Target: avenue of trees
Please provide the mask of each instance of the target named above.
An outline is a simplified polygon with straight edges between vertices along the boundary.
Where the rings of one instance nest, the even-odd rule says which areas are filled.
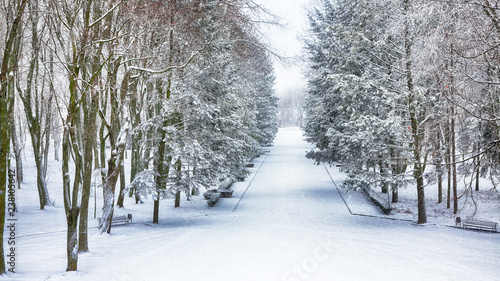
[[[244,165],[248,158],[256,153],[260,145],[271,143],[277,131],[277,100],[273,93],[274,72],[266,46],[259,40],[258,23],[272,19],[263,9],[250,0],[103,0],[55,0],[43,1],[9,0],[0,2],[1,63],[0,78],[0,229],[4,229],[7,175],[9,164],[17,170],[18,182],[22,182],[22,151],[26,133],[34,154],[40,210],[53,204],[47,188],[47,161],[50,151],[61,164],[62,187],[67,224],[67,271],[77,271],[78,253],[88,251],[87,222],[92,176],[98,171],[103,182],[104,206],[99,233],[110,232],[114,206],[123,206],[123,196],[148,195],[154,199],[153,222],[158,224],[160,200],[164,198],[180,198],[180,194],[195,195],[202,189],[217,185],[222,178],[239,178],[246,173]],[[131,169],[124,170],[123,161],[127,148],[131,159]],[[5,273],[5,259],[0,252],[0,275]],[[130,174],[131,184],[125,182],[124,173]],[[3,238],[0,233],[0,250],[3,250]]]
[[[438,200],[457,213],[459,208],[457,201],[460,196],[471,196],[473,190],[479,189],[479,177],[489,178],[494,188],[499,184],[500,122],[499,92],[500,79],[499,56],[500,30],[500,5],[497,1],[479,0],[436,1],[432,0],[317,0],[309,13],[310,28],[305,40],[309,54],[308,87],[305,110],[306,114],[305,129],[308,140],[317,146],[317,150],[307,155],[319,162],[342,162],[342,167],[350,175],[343,185],[355,188],[381,188],[383,192],[392,192],[392,202],[398,201],[398,189],[407,185],[409,179],[416,184],[418,199],[418,224],[427,223],[424,187],[429,183],[436,183],[439,191]],[[465,187],[464,191],[458,191],[459,180]]]

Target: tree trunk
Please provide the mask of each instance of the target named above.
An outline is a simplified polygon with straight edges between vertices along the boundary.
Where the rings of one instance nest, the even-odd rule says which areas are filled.
[[[83,102],[85,125],[85,133],[83,137],[84,154],[83,159],[84,167],[82,189],[81,213],[79,225],[79,243],[78,252],[89,252],[88,243],[88,214],[90,195],[91,185],[93,170],[93,157],[96,140],[96,122],[98,103],[98,93],[92,91],[90,101],[87,100]]]
[[[443,161],[442,148],[443,142],[440,138],[442,130],[440,125],[439,128],[436,139],[436,157],[434,161],[437,174],[438,199],[437,202],[438,204],[442,203],[443,199],[443,166],[442,159]]]
[[[105,136],[105,128],[106,128],[104,124],[101,124],[101,126],[99,132],[99,148],[100,154],[99,152],[100,158],[100,163],[102,164],[101,169],[101,182],[103,189],[103,197],[104,195],[104,187],[106,184],[106,175],[105,171],[106,165],[106,139],[109,138]],[[105,110],[103,108],[103,114],[105,114]]]
[[[456,214],[458,213],[458,201],[457,182],[457,178],[456,157],[456,153],[455,132],[455,123],[454,110],[452,105],[451,126],[451,153],[452,161],[451,165],[452,169],[452,178],[453,182],[452,186],[453,192],[453,213]]]
[[[399,201],[399,194],[398,187],[395,183],[392,187],[392,198],[391,202],[394,203],[398,203]]]
[[[117,206],[120,208],[124,208],[124,200],[125,196],[124,191],[126,187],[125,171],[124,169],[123,160],[122,158],[122,163],[120,168],[121,172],[120,173],[120,188],[117,202]],[[124,155],[121,156],[124,157]]]
[[[417,177],[417,182],[418,202],[418,224],[422,224],[427,223],[426,210],[425,203],[424,182],[424,180],[422,176],[418,178]]]
[[[46,103],[44,104],[46,108],[43,110],[47,113],[45,113],[45,124],[43,136],[44,134],[45,138],[45,139],[42,144],[43,166],[43,176],[45,180],[47,177],[48,166],[48,162],[50,147],[50,135],[52,128],[51,126],[52,122],[52,112],[51,107],[52,109],[53,92],[51,92],[49,97]]]
[[[67,266],[66,271],[77,271],[78,253],[78,220],[80,213],[79,200],[80,186],[80,182],[81,164],[80,166],[81,161],[77,158],[75,165],[75,176],[73,188],[71,192],[71,181],[69,171],[69,164],[71,156],[71,144],[70,135],[75,135],[71,133],[72,128],[67,125],[63,132],[62,159],[63,189],[64,204],[67,223]],[[69,109],[66,124],[71,124],[74,116],[77,112],[74,102]],[[77,144],[73,142],[73,149],[77,149]]]
[[[381,189],[381,193],[387,194],[389,191],[389,185],[384,181],[382,184]],[[384,173],[385,175],[385,170],[382,165],[384,164],[380,163],[380,175],[385,178]]]
[[[13,98],[10,99],[10,104],[9,108],[10,112],[10,120],[11,124],[10,127],[12,143],[12,146],[15,158],[16,166],[16,177],[18,188],[19,189],[21,188],[21,184],[23,181],[23,164],[21,154],[23,148],[21,144],[20,137],[17,132],[17,128],[15,120],[16,120],[15,115],[15,107],[14,88],[13,81],[9,81],[9,96]]]
[[[158,146],[157,154],[154,159],[156,171],[155,182],[156,180],[157,193],[158,197],[154,204],[153,219],[154,224],[159,224],[159,203],[161,192],[166,189],[166,180],[168,177],[170,164],[172,160],[172,156],[166,156],[166,153],[170,153],[169,149],[166,149],[165,137],[167,136],[164,128],[168,127],[169,123],[168,117],[163,115],[161,111],[162,102],[170,99],[172,80],[172,71],[167,72],[167,83],[165,93],[163,90],[163,81],[158,80],[156,87],[158,92],[158,101],[156,105],[156,115],[162,118],[161,126],[159,134],[160,136]],[[169,51],[168,64],[173,65],[174,37],[174,33],[173,29],[170,29],[169,34]],[[171,26],[175,26],[175,20],[176,0],[173,0],[171,4],[171,11],[170,20]]]
[[[455,120],[456,116],[455,115],[455,105],[452,101],[450,109],[450,116],[451,120],[450,125],[451,164],[452,174],[452,179],[453,201],[453,213],[456,214],[458,213],[458,203],[457,180],[457,166],[456,162],[457,158],[456,151]],[[450,100],[454,101],[454,75],[450,75],[450,81],[449,90]],[[450,69],[453,70],[454,68],[454,47],[452,42],[450,45]]]
[[[181,181],[181,171],[182,167],[181,160],[180,158],[176,161],[175,165],[176,179],[177,182],[176,185]],[[180,207],[181,196],[181,192],[179,189],[176,193],[175,198],[175,202],[174,207],[176,208]]]
[[[77,207],[71,207],[69,213],[65,216],[67,216],[67,224],[68,228],[67,233],[67,266],[66,271],[77,271],[78,257],[78,218],[81,210]]]
[[[106,139],[108,138],[105,134],[105,130],[106,128],[104,124],[101,124],[99,131],[99,153],[100,157],[99,161],[102,165],[101,164],[101,168],[105,168],[106,158]],[[104,115],[106,114],[105,109],[102,110]]]
[[[175,196],[175,200],[174,207],[176,208],[180,207],[181,193],[181,191],[177,191]]]
[[[59,147],[61,142],[60,137],[60,133],[59,129],[56,129],[59,127],[58,118],[51,118],[50,122],[52,123],[52,130],[48,133],[51,133],[53,138],[53,142],[54,158],[57,162],[58,161],[60,160],[59,155]],[[50,77],[55,77],[54,64],[54,52],[51,50],[49,50],[50,53],[49,58],[50,62],[49,63],[49,72]],[[51,103],[50,107],[51,115],[53,115],[57,116],[57,109],[55,105]],[[55,88],[52,80],[50,83],[50,87],[51,97],[55,97]]]
[[[4,239],[3,239],[5,220],[6,200],[7,186],[8,163],[9,149],[9,125],[10,121],[8,111],[8,98],[7,89],[3,86],[6,81],[0,81],[1,92],[0,93],[0,231],[0,275],[6,273],[4,254]]]
[[[40,159],[39,153],[35,153],[35,161],[37,168],[37,185],[39,197],[40,209],[43,210],[45,206],[50,205],[51,201],[49,197],[48,191],[45,178],[43,174],[42,159]]]
[[[451,167],[450,165],[451,161],[451,155],[450,150],[451,149],[447,148],[447,156],[446,158],[448,163],[447,182],[447,209],[450,209],[451,207]]]
[[[121,163],[125,149],[126,145],[123,139],[118,142],[115,150],[111,154],[110,158],[108,161],[108,172],[106,182],[104,189],[104,202],[103,213],[100,226],[99,227],[99,233],[101,234],[105,232],[110,233],[111,231],[111,221],[113,216],[114,208],[114,203],[115,189],[118,178],[120,173],[121,167]]]
[[[159,205],[160,195],[158,192],[157,195],[158,196],[154,201],[153,219],[153,224],[158,224],[159,222]]]
[[[477,143],[477,153],[478,155],[475,160],[475,172],[476,176],[475,183],[475,191],[479,191],[479,187],[480,173],[480,166],[481,162],[479,154],[480,154],[480,145],[481,144]]]
[[[165,176],[164,162],[165,152],[165,141],[166,133],[162,128],[161,131],[159,142],[158,150],[157,154],[154,159],[155,161],[156,174],[155,179],[156,184],[157,196],[154,203],[153,218],[153,224],[159,224],[159,203],[161,196],[162,190],[166,189],[166,179],[168,176],[168,172]],[[164,121],[162,125],[166,125],[166,121]]]
[[[422,150],[422,139],[420,130],[418,117],[420,103],[414,89],[412,67],[411,45],[412,45],[409,28],[409,23],[405,19],[404,36],[405,66],[406,82],[408,93],[408,107],[409,119],[411,126],[411,137],[413,145],[414,171],[413,173],[417,183],[418,213],[418,224],[423,224],[427,222],[425,204],[424,182],[423,175],[425,168],[421,154]],[[409,12],[409,0],[404,0],[404,7],[407,17]]]
[[[438,189],[438,203],[442,203],[443,197],[442,199],[443,191],[443,187],[442,170],[441,172],[442,167],[440,164],[438,167],[438,173],[437,177],[438,177],[437,181]]]

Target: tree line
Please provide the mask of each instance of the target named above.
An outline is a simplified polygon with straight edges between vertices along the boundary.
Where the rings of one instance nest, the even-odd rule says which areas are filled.
[[[499,182],[500,129],[499,80],[500,5],[497,1],[371,0],[317,0],[309,12],[309,29],[304,39],[308,54],[308,90],[305,109],[306,113],[305,130],[308,140],[319,148],[307,156],[319,162],[342,162],[342,169],[349,174],[343,185],[352,188],[378,188],[392,195],[392,202],[398,202],[398,188],[405,187],[410,181],[416,184],[418,199],[418,224],[427,223],[425,203],[425,186],[430,183],[437,183],[439,204],[446,198],[447,208],[452,208],[455,215],[458,211],[458,198],[473,195],[473,190],[479,190],[479,178],[488,178],[495,190]],[[464,182],[464,190],[459,193],[458,182],[461,178]]]
[[[189,196],[204,188],[219,184],[221,177],[240,178],[246,176],[245,161],[257,152],[260,145],[271,143],[277,131],[277,100],[273,93],[274,72],[268,51],[260,39],[258,24],[273,21],[272,17],[260,6],[249,0],[169,0],[43,1],[12,0],[1,2],[0,26],[2,55],[0,81],[0,229],[5,225],[5,190],[11,153],[17,170],[18,182],[22,182],[22,164],[23,134],[29,134],[37,171],[37,188],[41,210],[52,203],[47,187],[47,162],[50,150],[61,164],[64,206],[67,222],[67,271],[77,270],[78,253],[88,251],[87,222],[92,176],[99,170],[103,186],[104,205],[99,233],[109,232],[115,204],[122,207],[125,195],[151,195],[154,201],[153,223],[158,223],[160,200],[164,198],[179,198],[183,191]],[[0,275],[5,272],[2,231],[0,231]],[[125,171],[123,165],[124,153],[130,149],[131,171]],[[125,173],[130,173],[131,185],[125,184]],[[120,189],[116,195],[115,188],[119,181]]]

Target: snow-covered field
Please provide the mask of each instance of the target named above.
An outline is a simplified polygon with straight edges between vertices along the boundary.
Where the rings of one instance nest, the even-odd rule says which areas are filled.
[[[253,280],[493,280],[500,279],[500,234],[463,230],[440,225],[418,226],[406,221],[397,221],[351,215],[324,166],[315,165],[304,157],[305,151],[311,148],[302,138],[301,131],[296,128],[281,129],[269,154],[256,158],[252,175],[247,179],[234,185],[234,197],[220,200],[215,207],[209,209],[202,197],[189,202],[183,200],[180,208],[174,209],[172,200],[162,201],[160,207],[160,224],[152,225],[152,202],[150,198],[143,204],[135,205],[132,199],[127,198],[124,209],[116,209],[118,214],[133,213],[134,221],[132,225],[113,227],[111,235],[98,235],[91,201],[89,253],[79,255],[79,272],[65,273],[66,261],[66,226],[59,185],[51,185],[51,195],[57,204],[44,211],[38,211],[35,180],[30,178],[17,193],[18,206],[16,237],[16,273],[1,278],[9,280]],[[352,204],[369,212],[376,210],[359,196]],[[340,181],[344,175],[329,169],[334,181]],[[52,181],[58,183],[60,175],[56,168],[51,174]],[[100,196],[98,191],[96,216],[100,216]]]

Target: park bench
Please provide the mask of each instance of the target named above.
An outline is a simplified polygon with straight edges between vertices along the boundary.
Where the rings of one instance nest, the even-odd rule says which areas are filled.
[[[244,165],[246,166],[245,167],[249,168],[253,168],[254,167],[254,163],[248,163]]]
[[[129,214],[125,215],[113,216],[111,223],[111,225],[126,224],[132,223],[132,214]],[[101,223],[102,218],[99,218],[99,226]]]
[[[221,195],[221,193],[213,192],[208,196],[207,203],[209,207],[212,207],[218,202]]]
[[[220,189],[216,192],[220,193],[220,198],[231,198],[232,196],[234,191],[232,190],[222,190]]]
[[[456,222],[456,226],[461,226],[466,229],[487,230],[487,231],[496,232],[499,230],[499,224],[495,222],[479,220],[475,219],[469,219],[465,221],[462,221],[460,217],[456,217],[455,224]]]
[[[219,200],[221,198],[231,198],[233,194],[234,190],[228,190],[232,183],[233,182],[229,178],[221,182],[218,189],[213,189],[209,190],[203,194],[206,200],[209,207],[213,207]]]

